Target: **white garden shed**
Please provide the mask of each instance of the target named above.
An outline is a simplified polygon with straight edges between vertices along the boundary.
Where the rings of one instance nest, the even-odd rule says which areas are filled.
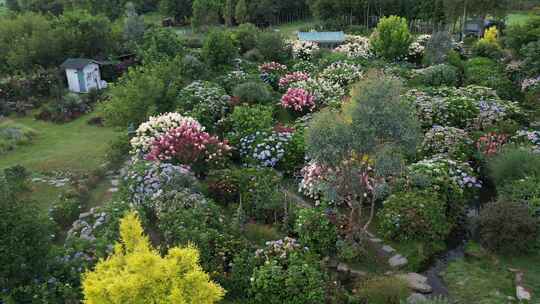
[[[69,90],[76,93],[88,93],[90,90],[95,89],[99,90],[107,87],[107,83],[105,81],[101,80],[100,67],[98,62],[92,59],[76,58],[69,58],[61,66],[66,72],[68,82]]]

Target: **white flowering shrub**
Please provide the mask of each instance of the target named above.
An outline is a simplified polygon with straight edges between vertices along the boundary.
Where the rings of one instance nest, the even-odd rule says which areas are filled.
[[[314,161],[310,161],[301,171],[302,178],[299,184],[298,191],[307,197],[313,199],[317,202],[319,202],[322,195],[328,188],[327,178],[328,172],[327,168]]]
[[[408,53],[407,58],[410,61],[419,61],[423,56],[427,45],[431,38],[431,35],[421,35],[419,36],[410,44]]]
[[[431,156],[440,155],[452,158],[453,159],[465,160],[469,159],[472,154],[472,145],[474,143],[465,130],[452,127],[434,126],[425,134],[420,151],[423,156]]]
[[[360,66],[350,63],[338,61],[325,68],[318,76],[322,79],[324,79],[332,83],[337,84],[343,87],[346,87],[351,84],[361,79],[363,75],[362,71]]]
[[[143,159],[151,150],[152,144],[164,135],[169,131],[177,128],[187,122],[194,123],[198,122],[193,118],[184,116],[178,113],[166,113],[161,115],[150,117],[148,121],[141,124],[136,131],[135,135],[131,140],[131,154]]]
[[[320,50],[320,48],[318,44],[314,42],[308,41],[295,40],[291,42],[289,42],[292,48],[293,56],[298,59],[305,60],[310,60],[316,52]]]
[[[348,57],[352,59],[356,59],[360,58],[367,59],[372,58],[373,54],[370,43],[369,38],[361,36],[357,36],[347,35],[346,38],[346,43],[343,44],[334,49],[334,52],[336,52],[344,54]]]
[[[524,146],[529,147],[536,153],[540,153],[540,131],[534,131],[536,130],[531,131],[527,130],[518,130],[515,135],[510,138],[511,142],[519,144]]]
[[[326,79],[322,78],[310,78],[309,80],[296,82],[291,84],[290,88],[300,88],[305,90],[309,92],[315,99],[315,103],[318,105],[340,105],[343,98],[346,94],[345,89],[338,84]]]

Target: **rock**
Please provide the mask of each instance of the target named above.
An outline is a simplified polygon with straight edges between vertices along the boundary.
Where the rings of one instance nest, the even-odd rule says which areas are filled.
[[[340,272],[345,273],[349,273],[350,271],[349,267],[345,264],[343,263],[339,263],[337,266],[337,271]]]
[[[92,212],[84,212],[86,213],[82,213],[79,215],[79,219],[82,219],[88,217],[92,215]]]
[[[407,299],[407,304],[417,304],[422,303],[428,299],[423,295],[418,293],[412,293]]]
[[[419,292],[424,294],[433,292],[432,291],[432,287],[427,283],[428,279],[424,276],[417,273],[409,273],[405,274],[401,274],[396,276],[406,281],[408,285],[409,288],[414,291]]]
[[[118,188],[114,187],[112,188],[111,189],[110,187],[109,192],[114,193],[118,192],[120,190]]]
[[[382,248],[382,250],[386,253],[392,253],[396,251],[395,249],[388,245],[384,245]]]
[[[111,180],[111,185],[114,187],[118,187],[119,185],[119,181],[118,179],[115,179]]]
[[[378,238],[370,238],[369,240],[373,243],[382,243],[382,240]]]
[[[368,273],[363,271],[352,269],[350,269],[350,273],[352,277],[359,278],[367,278],[368,274]]]
[[[519,301],[531,301],[532,297],[531,293],[525,288],[521,286],[516,286],[516,296]]]
[[[389,265],[392,267],[396,268],[404,266],[408,264],[408,262],[407,258],[399,254],[397,254],[388,260]]]

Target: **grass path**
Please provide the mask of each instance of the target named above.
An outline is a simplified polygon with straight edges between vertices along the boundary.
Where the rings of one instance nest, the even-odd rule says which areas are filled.
[[[118,132],[112,128],[91,126],[86,123],[91,116],[90,114],[65,124],[57,124],[36,120],[31,117],[7,119],[29,127],[37,131],[38,135],[30,144],[18,147],[13,151],[0,155],[0,169],[19,164],[24,166],[33,171],[46,172],[68,170],[74,172],[87,172],[98,168],[104,161],[109,142],[117,136]]]

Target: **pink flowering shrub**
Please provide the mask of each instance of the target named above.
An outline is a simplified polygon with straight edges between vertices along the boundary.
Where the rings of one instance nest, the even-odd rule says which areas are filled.
[[[189,166],[207,162],[219,162],[227,152],[231,149],[226,142],[221,142],[218,138],[207,133],[201,125],[196,120],[185,120],[177,127],[168,131],[163,135],[154,141],[151,146],[150,152],[146,157],[147,160],[156,161],[169,161],[174,160],[181,164]]]
[[[294,72],[284,75],[279,81],[279,88],[285,90],[283,89],[288,89],[291,84],[297,82],[302,81],[306,81],[310,78],[309,74],[302,72]]]
[[[287,109],[291,109],[298,112],[313,111],[315,108],[315,100],[314,96],[307,91],[301,88],[289,88],[285,94],[281,99],[281,106]]]
[[[259,71],[262,73],[266,73],[270,74],[275,73],[283,73],[287,70],[287,66],[281,64],[276,62],[270,62],[266,63],[263,63],[263,64],[259,66]]]

